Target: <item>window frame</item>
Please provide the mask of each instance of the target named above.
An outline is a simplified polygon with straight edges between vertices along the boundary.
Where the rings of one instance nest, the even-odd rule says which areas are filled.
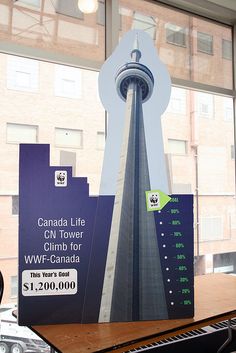
[[[18,292],[18,276],[16,275],[14,275],[10,277],[10,282],[11,280],[10,287],[10,298],[15,299],[13,298],[17,298]],[[13,283],[14,282],[16,283]]]
[[[211,215],[213,216],[200,216],[200,238],[199,240],[201,243],[206,242],[212,242],[225,240],[227,239],[228,241],[228,238],[224,238],[223,227],[224,222],[223,221],[223,217],[217,216]],[[217,227],[217,228],[219,231],[219,237],[212,239],[210,238],[212,237],[204,237],[202,233],[203,233],[203,227],[205,226],[206,228],[206,224],[204,225],[203,225],[203,221],[211,221],[216,220],[217,218],[220,222],[220,227]]]
[[[174,138],[175,139],[171,138],[168,138],[168,154],[175,156],[187,156],[188,152],[188,141],[186,140]],[[172,141],[173,143],[176,142],[181,142],[183,143],[184,151],[185,152],[178,152],[172,151],[171,145]]]
[[[99,150],[104,151],[105,147],[105,131],[97,131],[97,136],[96,145],[96,149]],[[99,139],[100,139],[99,136],[103,136],[103,145],[101,148],[100,144],[102,145],[102,143],[100,143]]]
[[[14,216],[18,216],[19,214],[19,195],[12,195],[12,215]]]
[[[214,102],[214,95],[211,93],[201,92],[197,92],[196,102],[197,106],[197,111],[199,118],[211,119],[209,120],[214,119],[214,111],[215,107]],[[206,112],[202,109],[204,105],[209,107],[209,112]],[[209,98],[208,103],[207,101],[207,97]],[[210,100],[211,97],[211,102]]]
[[[38,125],[28,124],[21,123],[17,123],[7,122],[6,127],[6,143],[9,144],[14,144],[19,145],[20,143],[37,143],[38,141],[38,137],[39,129]],[[22,128],[26,127],[30,127],[35,128],[35,141],[33,142],[32,141],[16,140],[9,141],[8,138],[8,127],[11,126],[17,126]]]
[[[226,60],[232,61],[233,57],[232,48],[232,41],[222,38],[222,58]],[[231,50],[229,52],[230,54],[229,55],[225,52],[229,49],[227,48],[225,48],[226,43],[231,43]],[[224,44],[225,42],[225,46]]]
[[[198,52],[203,53],[209,55],[214,55],[214,48],[213,35],[203,32],[197,31],[197,50]],[[203,48],[200,48],[201,44],[202,45],[206,46],[206,40],[203,44],[204,36],[212,39],[211,42],[211,47],[209,51]],[[202,37],[200,40],[199,36],[203,36]],[[202,43],[200,41],[201,39]]]
[[[54,144],[56,148],[62,148],[79,149],[83,149],[84,147],[84,131],[81,129],[77,129],[58,127],[56,126],[54,129]],[[63,131],[68,131],[81,133],[80,140],[80,146],[78,146],[71,144],[58,143],[56,140],[57,140],[56,132],[60,130]]]
[[[25,57],[24,58],[11,55],[7,55],[7,89],[30,93],[37,93],[39,89],[39,64],[37,60],[32,59]],[[29,84],[25,86],[17,83],[17,73],[29,75]]]
[[[82,74],[80,68],[68,67],[70,66],[55,65],[54,72],[54,92],[55,96],[65,98],[74,99],[78,99],[82,98]],[[64,88],[63,83],[65,82],[73,82],[74,84],[74,92],[68,92],[64,91]]]
[[[169,104],[166,111],[172,114],[176,114],[179,116],[185,115],[186,114],[187,102],[187,96],[186,89],[172,86],[170,100],[169,99]],[[179,102],[179,108],[176,108],[174,102]]]
[[[187,48],[187,29],[178,25],[169,22],[165,24],[165,35],[166,43],[178,46],[179,47]],[[174,36],[179,37],[177,36],[181,33],[183,35],[183,39],[184,39],[182,44],[179,42],[175,40],[171,40],[167,38],[170,36]],[[174,31],[174,27],[179,28],[179,31],[175,30]],[[168,31],[171,31],[172,33],[171,32],[168,36]],[[172,26],[173,28],[171,28]]]

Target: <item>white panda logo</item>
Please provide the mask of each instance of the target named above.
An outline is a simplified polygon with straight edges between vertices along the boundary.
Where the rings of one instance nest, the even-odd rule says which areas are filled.
[[[55,186],[60,187],[66,187],[67,185],[67,171],[63,170],[59,170],[55,171]]]
[[[150,197],[150,202],[152,207],[159,205],[158,204],[159,198],[157,194],[152,194]]]

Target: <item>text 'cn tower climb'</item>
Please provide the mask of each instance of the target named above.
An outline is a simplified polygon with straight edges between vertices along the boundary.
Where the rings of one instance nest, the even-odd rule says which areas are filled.
[[[116,76],[116,87],[119,95],[126,103],[126,110],[122,144],[120,158],[120,162],[109,243],[100,312],[99,321],[126,321],[151,320],[168,317],[157,238],[155,221],[153,212],[147,212],[145,192],[150,190],[150,184],[143,115],[142,108],[142,103],[147,101],[151,97],[154,85],[154,79],[150,70],[144,65],[140,63],[141,53],[138,47],[138,40],[136,37],[134,47],[131,53],[131,61],[120,68]]]

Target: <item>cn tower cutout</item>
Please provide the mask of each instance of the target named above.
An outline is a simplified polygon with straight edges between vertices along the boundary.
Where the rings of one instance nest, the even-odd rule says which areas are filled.
[[[145,195],[145,191],[150,190],[150,180],[145,136],[142,106],[152,95],[154,84],[154,79],[151,71],[146,66],[139,62],[141,58],[141,52],[139,48],[138,40],[136,36],[131,56],[131,61],[120,67],[115,78],[117,91],[120,98],[126,102],[125,119],[116,192],[110,234],[100,311],[99,322],[122,321],[150,320],[168,317],[159,253],[155,221],[153,212],[147,212]]]

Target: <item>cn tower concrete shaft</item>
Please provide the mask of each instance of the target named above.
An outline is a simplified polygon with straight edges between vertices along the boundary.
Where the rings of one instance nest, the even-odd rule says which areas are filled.
[[[147,212],[145,195],[145,191],[150,190],[149,170],[148,165],[142,107],[142,103],[148,99],[151,95],[154,82],[152,74],[147,67],[139,63],[141,54],[137,47],[131,52],[132,61],[120,68],[116,77],[117,91],[121,98],[126,101],[126,110],[124,131],[120,159],[120,163],[110,236],[105,275],[102,300],[99,321],[123,321],[150,320],[168,317],[157,238],[155,221],[153,212]]]

